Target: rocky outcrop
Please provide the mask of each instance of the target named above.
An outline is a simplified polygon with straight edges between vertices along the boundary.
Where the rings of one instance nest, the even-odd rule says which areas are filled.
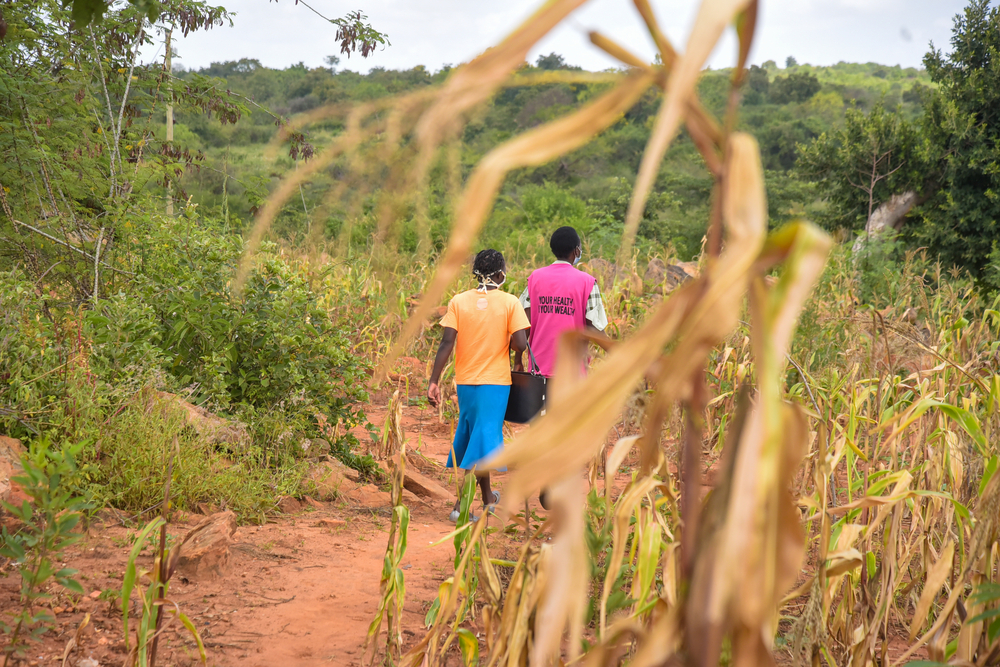
[[[696,262],[682,262],[674,264],[670,264],[659,258],[653,258],[648,263],[643,276],[643,282],[645,289],[656,292],[663,291],[670,291],[682,284],[698,276],[698,267]]]
[[[230,549],[237,526],[235,514],[229,510],[208,516],[195,526],[185,537],[180,548],[180,553],[177,565],[177,571],[189,580],[203,582],[212,581],[225,576],[228,566]]]
[[[362,507],[370,508],[385,507],[390,506],[392,503],[390,494],[380,490],[375,486],[370,484],[357,487],[346,494],[347,499],[351,502]]]
[[[852,249],[855,254],[859,253],[869,241],[892,231],[900,231],[906,216],[916,204],[921,203],[921,198],[915,191],[908,191],[903,193],[892,195],[889,200],[880,205],[871,215],[865,226],[865,234],[858,237]]]
[[[21,456],[25,453],[25,449],[19,440],[4,436],[0,436],[0,500],[11,502],[12,493],[14,483],[9,479],[22,473]]]
[[[417,496],[433,500],[453,500],[452,494],[438,483],[418,472],[408,465],[404,472],[404,488]]]
[[[302,503],[296,498],[289,496],[282,496],[276,504],[277,509],[284,514],[295,514],[303,509]]]
[[[176,395],[165,392],[155,392],[155,399],[163,406],[180,411],[188,425],[210,444],[223,444],[236,448],[241,448],[249,443],[250,437],[246,426],[240,422],[226,419],[188,402]]]
[[[302,493],[324,501],[336,500],[357,488],[357,472],[351,469],[340,461],[333,458],[326,458],[311,468],[303,480],[300,489]]]
[[[371,484],[361,485],[360,474],[335,458],[327,458],[311,468],[300,486],[300,493],[324,501],[343,500],[365,507],[384,507],[391,504],[390,495]]]

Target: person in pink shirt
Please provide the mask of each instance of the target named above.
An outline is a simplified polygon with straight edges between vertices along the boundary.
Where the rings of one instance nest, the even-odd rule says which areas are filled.
[[[527,286],[519,299],[531,324],[528,343],[542,375],[551,377],[554,367],[559,336],[565,331],[589,329],[602,334],[608,322],[600,290],[594,277],[575,268],[582,256],[582,244],[578,233],[573,227],[563,226],[554,231],[550,239],[550,247],[556,259],[552,264],[535,270],[529,277]],[[515,353],[515,370],[524,371],[522,353]],[[550,509],[543,489],[538,498],[543,508]]]
[[[575,268],[583,254],[581,240],[574,227],[564,226],[554,231],[550,239],[550,247],[556,259],[552,264],[532,272],[520,301],[530,322],[529,343],[541,374],[550,377],[553,371],[559,337],[564,331],[588,329],[603,333],[608,323],[603,300],[595,278]],[[517,360],[515,370],[523,370],[523,360]]]

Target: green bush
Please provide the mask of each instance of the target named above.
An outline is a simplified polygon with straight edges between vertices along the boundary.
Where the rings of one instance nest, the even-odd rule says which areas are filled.
[[[96,421],[102,398],[98,390],[96,377],[89,368],[90,345],[82,331],[83,325],[80,310],[58,307],[18,270],[0,273],[0,433],[27,440],[48,433],[55,441],[65,438],[76,440],[86,437],[86,427]]]
[[[146,332],[146,339],[155,339],[166,356],[166,369],[180,386],[191,388],[197,403],[206,402],[220,410],[236,410],[241,407],[314,417],[320,411],[333,423],[340,420],[348,429],[363,420],[357,406],[368,397],[364,388],[367,377],[364,361],[351,354],[349,338],[335,327],[330,315],[321,308],[303,273],[282,259],[263,253],[240,295],[233,292],[231,281],[243,249],[242,238],[220,234],[208,221],[181,219],[166,222],[150,236],[156,253],[149,257],[134,299],[142,304],[132,306],[137,313],[149,310],[157,330]],[[107,336],[125,336],[123,324],[102,316]]]
[[[260,253],[242,293],[233,291],[231,282],[243,250],[243,240],[212,221],[197,217],[192,206],[185,216],[171,220],[140,211],[127,222],[135,232],[121,248],[133,260],[134,278],[105,291],[110,295],[89,309],[45,298],[17,269],[0,276],[0,432],[31,441],[44,434],[53,441],[99,443],[93,455],[106,479],[122,485],[162,475],[163,461],[151,456],[107,456],[124,436],[115,429],[136,430],[136,425],[118,421],[145,387],[184,393],[189,400],[245,422],[252,436],[254,452],[240,450],[239,468],[213,469],[223,452],[209,452],[207,443],[189,442],[205,489],[188,494],[193,498],[221,493],[231,507],[239,477],[270,487],[249,493],[253,499],[273,496],[275,482],[296,468],[303,453],[295,447],[305,438],[326,435],[320,424],[339,424],[339,440],[331,443],[331,453],[362,471],[372,472],[374,463],[353,453],[358,441],[348,431],[365,420],[359,406],[366,399],[367,363],[352,353],[348,333],[337,328],[334,309],[322,306],[318,295],[311,290],[304,269],[268,250]],[[147,493],[160,494],[159,488],[141,489],[139,483],[112,493],[106,500],[138,510]],[[148,429],[173,429],[163,419],[151,418]],[[263,499],[241,504],[251,511],[262,511]],[[131,443],[119,451],[143,451]]]
[[[163,499],[168,467],[172,460],[171,507],[184,510],[196,510],[200,503],[233,510],[244,520],[260,520],[271,511],[281,496],[295,494],[304,470],[304,462],[295,460],[288,452],[269,451],[256,441],[232,452],[225,452],[211,444],[186,425],[185,417],[180,408],[150,396],[134,400],[119,414],[111,419],[104,436],[95,450],[94,494],[100,504],[114,506],[134,515],[158,508]]]

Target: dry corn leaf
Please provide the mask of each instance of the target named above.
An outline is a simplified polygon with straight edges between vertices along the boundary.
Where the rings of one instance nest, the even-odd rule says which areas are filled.
[[[463,113],[487,99],[515,69],[524,62],[530,49],[543,37],[586,0],[548,0],[497,46],[490,48],[450,76],[435,104],[418,124],[417,133],[424,152],[432,151],[439,145],[446,128]]]
[[[828,564],[826,568],[826,573],[828,577],[839,577],[861,566],[863,559],[862,554],[855,547],[835,552],[828,554]]]
[[[705,0],[701,5],[688,41],[686,51],[674,63],[663,102],[655,120],[651,136],[645,149],[633,190],[633,196],[626,214],[625,226],[619,257],[623,259],[630,255],[635,236],[655,177],[666,151],[675,135],[701,70],[725,28],[739,12],[745,9],[751,0]]]
[[[547,582],[535,624],[536,641],[531,651],[531,664],[540,665],[549,664],[558,657],[563,630],[568,628],[570,661],[576,660],[580,654],[587,603],[588,575],[584,492],[578,470],[567,469],[546,491],[551,501],[551,516],[555,534],[552,541],[552,562],[555,566],[552,572],[547,573]],[[553,378],[547,390],[547,400],[554,405],[565,404],[566,398],[582,379],[582,349],[576,337],[564,336],[559,340]]]
[[[570,470],[581,471],[596,453],[631,392],[668,342],[678,341],[663,367],[657,384],[661,392],[676,391],[690,377],[709,350],[735,328],[749,270],[763,244],[766,219],[762,172],[756,140],[739,132],[731,137],[732,175],[728,182],[730,196],[744,198],[744,203],[730,205],[724,218],[728,243],[719,261],[699,278],[672,292],[633,336],[611,349],[604,363],[569,390],[564,402],[553,396],[547,413],[510,443],[491,465],[518,467],[507,483],[504,499],[507,507],[516,507],[528,493],[544,487]]]
[[[734,626],[733,661],[750,664],[770,649],[759,638],[773,635],[774,614],[784,592],[792,586],[804,551],[804,538],[797,511],[787,488],[807,444],[808,430],[802,412],[784,404],[779,382],[799,312],[821,272],[831,240],[813,226],[797,224],[775,232],[760,255],[764,258],[784,258],[787,265],[772,289],[758,279],[751,294],[754,353],[758,369],[759,397],[741,433],[735,436],[731,475],[724,480],[725,516],[709,520],[720,522],[717,532],[705,536],[706,544],[699,547],[687,615],[688,644],[697,665],[704,667],[717,663],[723,634],[727,627]],[[724,205],[724,217],[746,213]]]
[[[916,639],[926,620],[932,604],[938,595],[942,587],[952,573],[955,547],[954,542],[949,541],[942,551],[938,559],[928,571],[925,585],[922,591],[914,612],[910,627],[909,638],[911,642]]]
[[[640,434],[619,439],[608,454],[605,465],[605,498],[610,502],[610,496],[614,479],[616,474],[635,444],[641,438]]]
[[[619,499],[615,507],[614,522],[612,526],[612,552],[606,563],[607,568],[600,601],[600,628],[602,636],[607,630],[607,605],[613,586],[619,575],[629,535],[629,525],[637,504],[659,484],[658,480],[648,477],[633,484]]]
[[[546,582],[541,602],[535,621],[535,642],[532,648],[530,665],[550,665],[560,652],[560,644],[564,628],[569,628],[568,652],[571,661],[579,657],[582,644],[583,624],[586,612],[589,573],[585,532],[585,507],[582,481],[578,475],[570,475],[546,489],[556,521],[556,533],[551,542],[552,554],[545,574]]]
[[[490,151],[480,162],[470,177],[457,207],[454,223],[447,247],[438,263],[433,277],[425,289],[421,300],[408,319],[398,340],[383,360],[375,377],[383,377],[405,345],[418,331],[464,264],[506,174],[515,168],[542,164],[584,144],[620,118],[652,83],[652,76],[647,73],[637,73],[628,76],[615,88],[580,110],[527,132]]]

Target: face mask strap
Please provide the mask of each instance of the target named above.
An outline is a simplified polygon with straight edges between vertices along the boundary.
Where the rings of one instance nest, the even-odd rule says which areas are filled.
[[[485,293],[488,287],[500,288],[505,283],[507,275],[506,272],[502,272],[505,278],[498,283],[494,282],[491,276],[481,276],[480,274],[476,274],[479,279],[479,284],[476,291]]]

